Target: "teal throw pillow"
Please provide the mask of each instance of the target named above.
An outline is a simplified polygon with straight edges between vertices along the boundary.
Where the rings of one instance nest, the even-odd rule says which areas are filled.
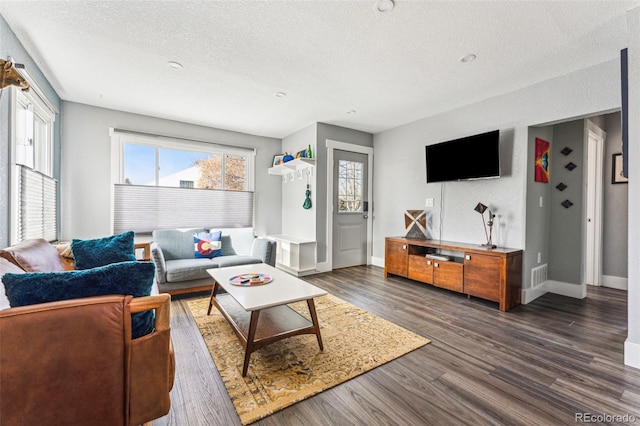
[[[134,231],[128,231],[123,233],[96,239],[89,239],[83,240],[77,239],[73,239],[71,243],[71,249],[74,259],[76,269],[88,269],[115,263],[136,260],[134,249]]]
[[[214,258],[222,255],[222,231],[193,233],[194,245],[194,252],[195,258]]]
[[[6,295],[11,307],[24,306],[55,301],[114,294],[130,295],[137,297],[150,295],[154,280],[155,268],[152,262],[128,261],[89,269],[59,272],[5,273],[2,277]],[[154,323],[154,311],[145,311],[132,314],[132,338],[140,337],[153,331]]]

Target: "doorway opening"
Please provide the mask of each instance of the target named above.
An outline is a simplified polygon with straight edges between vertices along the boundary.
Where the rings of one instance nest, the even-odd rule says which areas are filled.
[[[530,150],[537,137],[551,142],[549,184],[534,182],[532,177],[527,186],[527,239],[525,261],[525,285],[522,299],[531,301],[547,292],[578,298],[587,297],[587,284],[622,289],[627,289],[628,195],[627,185],[616,185],[612,178],[612,160],[622,150],[621,112],[612,112],[590,117],[533,127],[529,131]]]

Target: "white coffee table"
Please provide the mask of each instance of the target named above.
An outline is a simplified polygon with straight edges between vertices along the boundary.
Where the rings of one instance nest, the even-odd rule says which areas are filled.
[[[315,334],[321,351],[323,347],[318,320],[313,299],[327,294],[327,292],[296,277],[290,275],[267,264],[256,264],[210,269],[206,270],[214,280],[208,311],[209,315],[214,304],[230,324],[245,350],[245,354],[242,375],[246,377],[251,353],[273,342],[296,335]],[[239,286],[231,284],[229,280],[234,276],[250,273],[263,273],[273,277],[273,282],[255,286]],[[303,300],[307,302],[312,321],[308,320],[297,312],[290,308],[287,304]],[[227,293],[217,294],[220,288],[224,289]]]

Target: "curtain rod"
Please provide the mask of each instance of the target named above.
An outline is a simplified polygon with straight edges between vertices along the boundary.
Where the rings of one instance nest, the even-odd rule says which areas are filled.
[[[192,142],[205,143],[211,145],[215,145],[221,147],[225,147],[237,150],[242,150],[252,152],[256,155],[256,148],[251,148],[228,144],[196,139],[156,134],[133,130],[116,128],[112,128],[113,132],[125,133],[130,134],[146,136],[150,137],[171,139]]]

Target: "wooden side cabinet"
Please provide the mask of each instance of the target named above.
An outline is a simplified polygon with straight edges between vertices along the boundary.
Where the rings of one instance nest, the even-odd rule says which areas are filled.
[[[400,237],[388,237],[385,241],[385,267],[384,276],[396,275],[498,303],[500,310],[506,311],[520,304],[522,277],[522,250],[499,248],[490,250],[478,245],[430,240],[409,239]],[[447,253],[450,259],[444,261],[428,257],[429,254],[443,253]]]
[[[470,295],[493,301],[498,302],[501,310],[506,311],[520,304],[521,300],[522,270],[522,252],[510,256],[500,257],[474,253],[465,253],[464,268],[464,293]]]
[[[409,261],[408,256],[408,245],[406,242],[398,241],[394,241],[387,239],[385,242],[385,261],[384,276],[386,277],[390,274],[396,275],[404,277],[408,277],[408,265]]]
[[[276,251],[276,267],[296,276],[302,276],[311,274],[316,272],[316,241],[288,235],[279,234],[267,237],[277,242]]]

